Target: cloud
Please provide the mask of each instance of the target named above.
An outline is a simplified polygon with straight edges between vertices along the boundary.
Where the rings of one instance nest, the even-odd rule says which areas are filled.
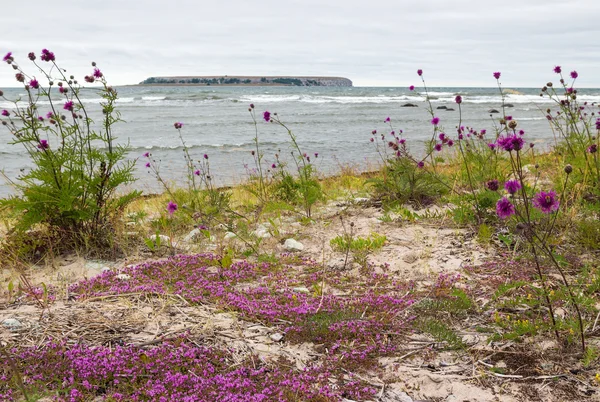
[[[78,76],[89,74],[91,60],[97,61],[113,84],[136,83],[151,75],[268,74],[300,74],[342,75],[352,79],[356,85],[408,85],[416,82],[416,68],[424,68],[429,85],[488,86],[495,85],[490,73],[503,70],[503,81],[510,86],[539,86],[552,77],[552,68],[557,64],[580,71],[579,86],[600,87],[600,78],[594,75],[600,64],[600,52],[594,41],[600,33],[595,17],[600,14],[600,3],[589,0],[562,1],[520,0],[493,2],[470,0],[428,0],[420,2],[402,0],[340,1],[293,0],[289,1],[259,0],[252,2],[233,0],[214,2],[180,1],[167,3],[161,0],[106,0],[94,7],[85,2],[55,1],[29,0],[27,8],[38,12],[2,14],[0,18],[0,52],[12,51],[17,59],[25,66],[28,51],[49,47],[55,52],[60,63]],[[15,86],[14,73],[9,66],[0,66],[0,87]]]

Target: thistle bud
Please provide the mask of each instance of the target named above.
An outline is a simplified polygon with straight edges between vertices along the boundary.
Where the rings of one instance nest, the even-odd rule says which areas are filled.
[[[567,174],[571,174],[573,170],[572,165],[568,164],[567,164],[564,169],[565,173]]]
[[[549,82],[545,85],[548,87],[552,87],[553,86],[552,82]]]
[[[96,66],[96,62],[92,62],[91,64],[94,68]]]
[[[510,120],[508,124],[509,128],[511,129],[515,129],[517,126],[517,122],[514,120]]]

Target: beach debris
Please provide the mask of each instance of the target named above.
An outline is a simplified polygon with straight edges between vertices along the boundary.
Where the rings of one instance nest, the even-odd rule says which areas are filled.
[[[419,106],[411,103],[407,103],[405,104],[404,104],[400,107],[417,107]]]
[[[495,109],[490,109],[489,108],[488,113],[499,113],[499,111]]]
[[[304,249],[304,245],[301,243],[292,238],[289,238],[285,240],[284,245],[284,249],[288,251],[301,251]]]

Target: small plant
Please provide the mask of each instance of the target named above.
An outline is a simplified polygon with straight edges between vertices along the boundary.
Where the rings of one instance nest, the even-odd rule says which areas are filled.
[[[344,253],[346,257],[345,258],[344,269],[346,266],[349,253],[352,253],[354,261],[364,269],[367,267],[367,257],[375,251],[381,249],[387,240],[385,236],[373,233],[367,237],[355,237],[353,232],[354,226],[353,221],[350,225],[350,231],[342,235],[331,239],[330,246],[336,251]]]
[[[132,174],[135,162],[124,161],[129,147],[117,144],[112,127],[121,120],[115,106],[117,91],[109,85],[100,69],[92,62],[93,73],[85,77],[85,82],[100,84],[99,95],[104,99],[100,104],[103,119],[98,122],[93,121],[79,96],[84,89],[73,76],[68,76],[65,70],[58,65],[54,53],[44,49],[38,62],[37,57],[32,51],[28,56],[39,75],[29,75],[15,60],[10,52],[3,58],[16,72],[16,79],[25,90],[25,99],[14,99],[14,109],[2,111],[2,124],[12,135],[12,143],[23,147],[33,166],[11,183],[18,193],[0,201],[1,207],[10,209],[16,218],[16,230],[23,232],[39,225],[46,225],[64,234],[62,242],[56,243],[59,248],[83,248],[89,252],[96,252],[113,246],[114,229],[112,220],[122,212],[126,205],[140,194],[133,190],[117,197],[116,192],[121,187],[135,180]]]

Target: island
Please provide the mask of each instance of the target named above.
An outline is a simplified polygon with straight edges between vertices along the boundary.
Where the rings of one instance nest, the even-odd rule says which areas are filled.
[[[138,85],[201,85],[240,86],[322,86],[352,87],[352,82],[349,78],[337,77],[311,76],[226,76],[181,76],[151,77],[144,80]]]

